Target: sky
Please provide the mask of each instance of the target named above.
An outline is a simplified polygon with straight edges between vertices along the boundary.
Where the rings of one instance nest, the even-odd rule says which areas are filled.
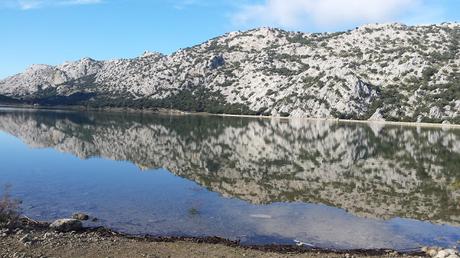
[[[117,58],[130,58],[138,56],[147,50],[169,54],[179,49],[195,45],[230,31],[245,30],[257,27],[274,27],[289,30],[309,32],[338,31],[350,29],[366,23],[401,22],[410,25],[460,21],[460,0],[454,0],[0,0],[0,79],[18,73],[32,64],[57,64],[86,57],[102,60]]]

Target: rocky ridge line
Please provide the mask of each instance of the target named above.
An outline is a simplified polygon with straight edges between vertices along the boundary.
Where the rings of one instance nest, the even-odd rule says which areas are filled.
[[[289,32],[277,29],[263,28],[242,32],[232,32],[190,48],[180,50],[168,56],[157,53],[146,52],[138,58],[101,61],[86,58],[56,66],[34,65],[24,72],[0,81],[0,94],[28,104],[53,105],[77,105],[149,108],[173,108],[188,111],[203,111],[215,113],[246,114],[258,114],[278,116],[429,122],[460,123],[460,53],[459,49],[460,27],[459,23],[444,23],[436,25],[408,26],[400,24],[376,24],[366,25],[349,31],[336,33],[313,33]]]

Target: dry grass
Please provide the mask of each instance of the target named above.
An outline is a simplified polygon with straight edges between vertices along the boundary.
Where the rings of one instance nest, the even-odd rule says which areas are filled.
[[[0,228],[4,228],[11,229],[17,226],[19,222],[20,210],[20,206],[21,202],[19,200],[11,198],[11,185],[5,185],[4,187],[2,196],[0,198]]]

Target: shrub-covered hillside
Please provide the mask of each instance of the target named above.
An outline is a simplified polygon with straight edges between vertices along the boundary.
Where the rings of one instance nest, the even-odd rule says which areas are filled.
[[[103,61],[98,61],[88,58],[56,66],[34,65],[22,73],[0,81],[0,94],[31,104],[52,105],[77,105],[152,108],[158,107],[179,109],[187,111],[205,111],[215,113],[250,114],[262,114],[280,116],[432,122],[460,123],[460,55],[459,51],[460,23],[444,23],[439,25],[419,26],[407,26],[400,24],[374,24],[339,33],[314,33],[289,32],[277,29],[264,28],[241,32],[232,32],[190,48],[180,50],[168,56],[157,53],[146,52],[138,58]]]

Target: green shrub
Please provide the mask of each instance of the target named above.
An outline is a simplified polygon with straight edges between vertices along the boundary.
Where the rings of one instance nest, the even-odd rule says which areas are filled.
[[[436,69],[432,67],[427,67],[425,68],[424,68],[422,72],[422,76],[424,80],[428,80],[434,75],[437,73],[437,69]]]

